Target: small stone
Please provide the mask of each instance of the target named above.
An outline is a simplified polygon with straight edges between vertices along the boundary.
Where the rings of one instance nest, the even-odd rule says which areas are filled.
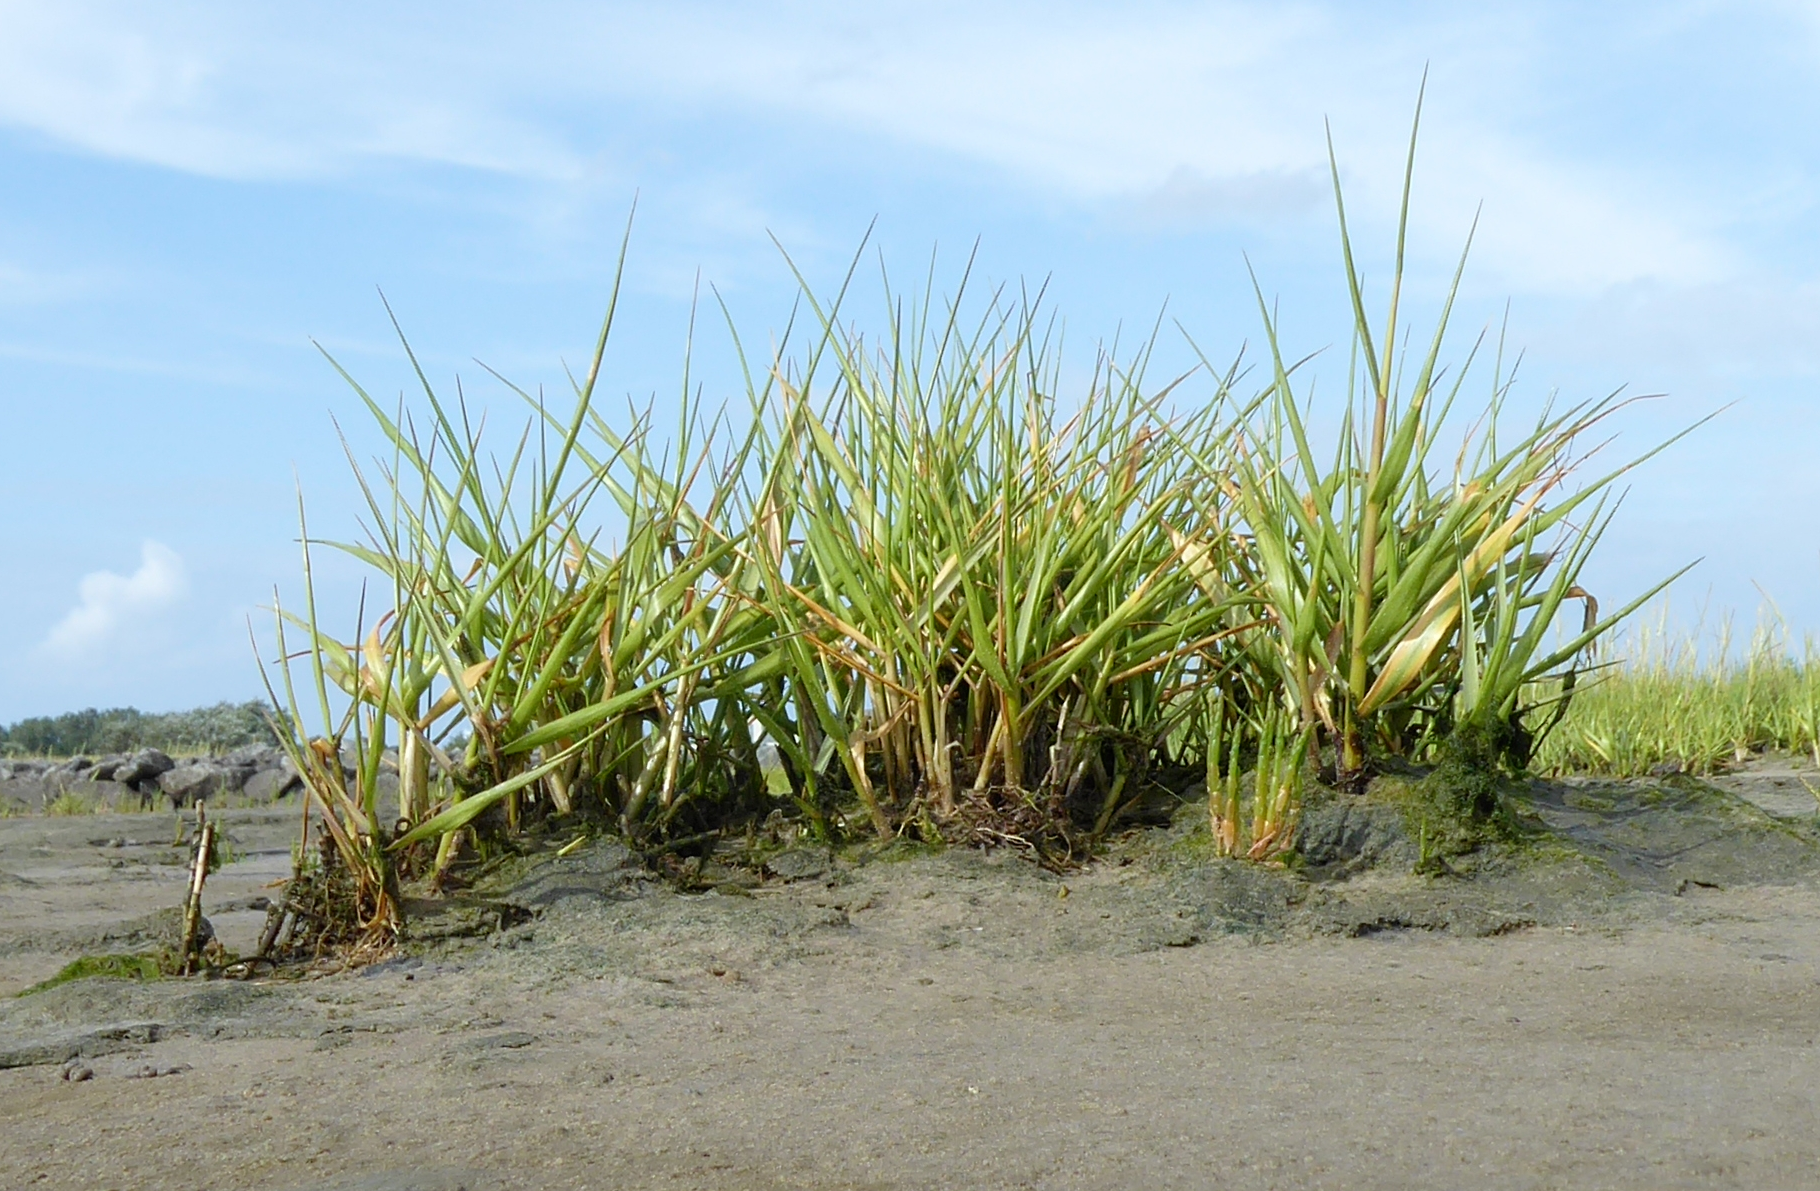
[[[83,1082],[93,1079],[94,1073],[92,1069],[78,1060],[73,1060],[65,1064],[62,1070],[62,1079],[69,1082]]]

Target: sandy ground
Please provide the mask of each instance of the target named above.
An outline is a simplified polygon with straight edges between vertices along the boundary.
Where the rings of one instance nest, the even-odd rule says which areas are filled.
[[[482,941],[417,944],[417,954],[356,974],[292,983],[82,981],[5,1004],[0,1025],[0,1187],[496,1188],[1809,1187],[1820,1185],[1820,889],[1811,877],[1812,808],[1745,774],[1732,785],[1775,816],[1708,791],[1635,880],[1577,859],[1477,878],[1430,881],[1388,868],[1316,883],[1137,850],[1061,879],[1009,856],[959,853],[814,871],[752,890],[682,895],[644,879],[607,848],[532,867],[513,894],[540,916]],[[169,864],[170,816],[0,821],[0,987],[19,988],[136,914],[174,902],[183,877]],[[228,828],[247,858],[210,881],[215,917],[230,945],[258,929],[258,912],[234,909],[282,870],[295,819],[281,812],[241,812]],[[1621,841],[1664,796],[1616,798],[1603,788],[1561,795],[1550,825]],[[1775,862],[1745,881],[1737,838]],[[66,1082],[60,1059],[79,1052],[94,1079]]]

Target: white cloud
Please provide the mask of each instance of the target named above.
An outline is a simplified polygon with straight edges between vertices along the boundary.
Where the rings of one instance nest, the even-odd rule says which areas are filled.
[[[40,646],[45,653],[67,660],[88,656],[148,624],[177,603],[187,591],[188,581],[182,557],[157,541],[143,542],[140,567],[127,577],[110,571],[97,571],[84,576],[79,583],[77,604],[49,633]]]
[[[807,4],[776,13],[677,5],[617,28],[611,50],[619,83],[681,103],[786,114],[977,160],[1042,193],[1134,212],[1139,218],[1216,222],[1300,213],[1328,194],[1324,121],[1331,117],[1350,206],[1366,228],[1393,215],[1400,191],[1407,131],[1418,79],[1433,65],[1418,168],[1417,238],[1442,262],[1456,249],[1480,200],[1490,204],[1475,259],[1507,285],[1538,292],[1584,294],[1635,281],[1704,284],[1724,277],[1736,264],[1714,226],[1723,223],[1688,187],[1668,188],[1602,147],[1597,157],[1573,156],[1548,143],[1535,111],[1563,56],[1556,29],[1524,6],[1467,9],[1392,20],[1373,8],[1325,4],[932,5],[920,2],[869,7],[864,23]]]
[[[447,38],[452,22],[435,21],[442,38],[428,31],[421,15],[403,14],[389,24],[362,12],[271,10],[269,15],[231,5],[174,2],[154,10],[96,0],[0,3],[0,119],[93,152],[218,177],[246,179],[313,177],[340,172],[363,159],[404,158],[538,177],[565,177],[577,171],[576,156],[534,122],[513,117],[496,84],[517,77],[519,62],[499,61],[500,39],[481,30],[464,45]]]
[[[1351,197],[1365,219],[1394,211],[1409,109],[1424,63],[1435,63],[1421,180],[1440,259],[1452,249],[1480,198],[1491,201],[1478,260],[1509,287],[1577,295],[1635,281],[1711,284],[1735,268],[1713,213],[1692,190],[1605,154],[1569,156],[1537,139],[1536,111],[1571,101],[1551,93],[1572,46],[1561,39],[1582,14],[1528,4],[1419,10],[1393,18],[1378,7],[1312,3],[943,3],[617,4],[440,5],[429,22],[419,8],[378,4],[275,9],[176,0],[153,8],[78,0],[0,3],[0,120],[94,152],[232,179],[334,175],[383,159],[453,164],[574,188],[597,187],[607,159],[675,161],[674,120],[783,119],[810,152],[838,153],[848,137],[913,146],[987,166],[1013,185],[1146,218],[1224,220],[1305,207],[1305,182],[1326,172],[1322,118],[1333,116]],[[1649,5],[1609,22],[1649,23]]]

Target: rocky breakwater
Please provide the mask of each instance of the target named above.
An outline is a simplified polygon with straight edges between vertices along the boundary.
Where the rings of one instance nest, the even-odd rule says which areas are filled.
[[[166,801],[173,807],[188,806],[199,800],[222,801],[244,805],[265,805],[300,789],[301,780],[281,750],[269,745],[248,745],[221,756],[172,757],[157,749],[146,748],[122,755],[71,758],[63,761],[31,760],[0,760],[0,811],[31,814],[57,810],[108,809],[123,811],[150,809]]]

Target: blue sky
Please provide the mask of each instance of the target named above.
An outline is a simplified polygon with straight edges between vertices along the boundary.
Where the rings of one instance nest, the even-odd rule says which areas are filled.
[[[1347,341],[1322,128],[1330,118],[1368,271],[1384,275],[1410,111],[1425,64],[1430,76],[1417,178],[1410,285],[1416,306],[1432,312],[1475,211],[1484,210],[1456,321],[1464,343],[1510,308],[1510,339],[1528,352],[1512,413],[1617,389],[1666,395],[1623,417],[1620,449],[1638,449],[1724,405],[1724,415],[1640,472],[1588,580],[1609,605],[1694,558],[1705,559],[1673,596],[1681,615],[1733,607],[1747,623],[1767,591],[1798,633],[1820,629],[1820,415],[1820,4],[1778,4],[819,4],[100,4],[0,4],[0,566],[0,721],[91,705],[166,709],[259,693],[246,626],[277,585],[296,592],[296,483],[322,536],[357,536],[357,503],[334,420],[362,455],[374,448],[354,398],[310,343],[314,338],[379,395],[396,396],[409,380],[377,290],[387,295],[435,380],[506,409],[476,358],[525,385],[560,389],[598,327],[627,210],[639,206],[606,392],[663,405],[674,398],[696,279],[722,293],[747,338],[762,343],[786,316],[793,290],[773,234],[818,285],[836,281],[867,227],[894,273],[953,279],[975,241],[984,278],[1042,281],[1083,356],[1097,339],[1145,333],[1164,307],[1220,358],[1258,337],[1246,257],[1304,351]],[[696,372],[710,401],[739,398],[717,323],[703,321]],[[354,571],[329,565],[322,598],[353,623]],[[1188,357],[1172,326],[1158,354],[1167,365]]]

